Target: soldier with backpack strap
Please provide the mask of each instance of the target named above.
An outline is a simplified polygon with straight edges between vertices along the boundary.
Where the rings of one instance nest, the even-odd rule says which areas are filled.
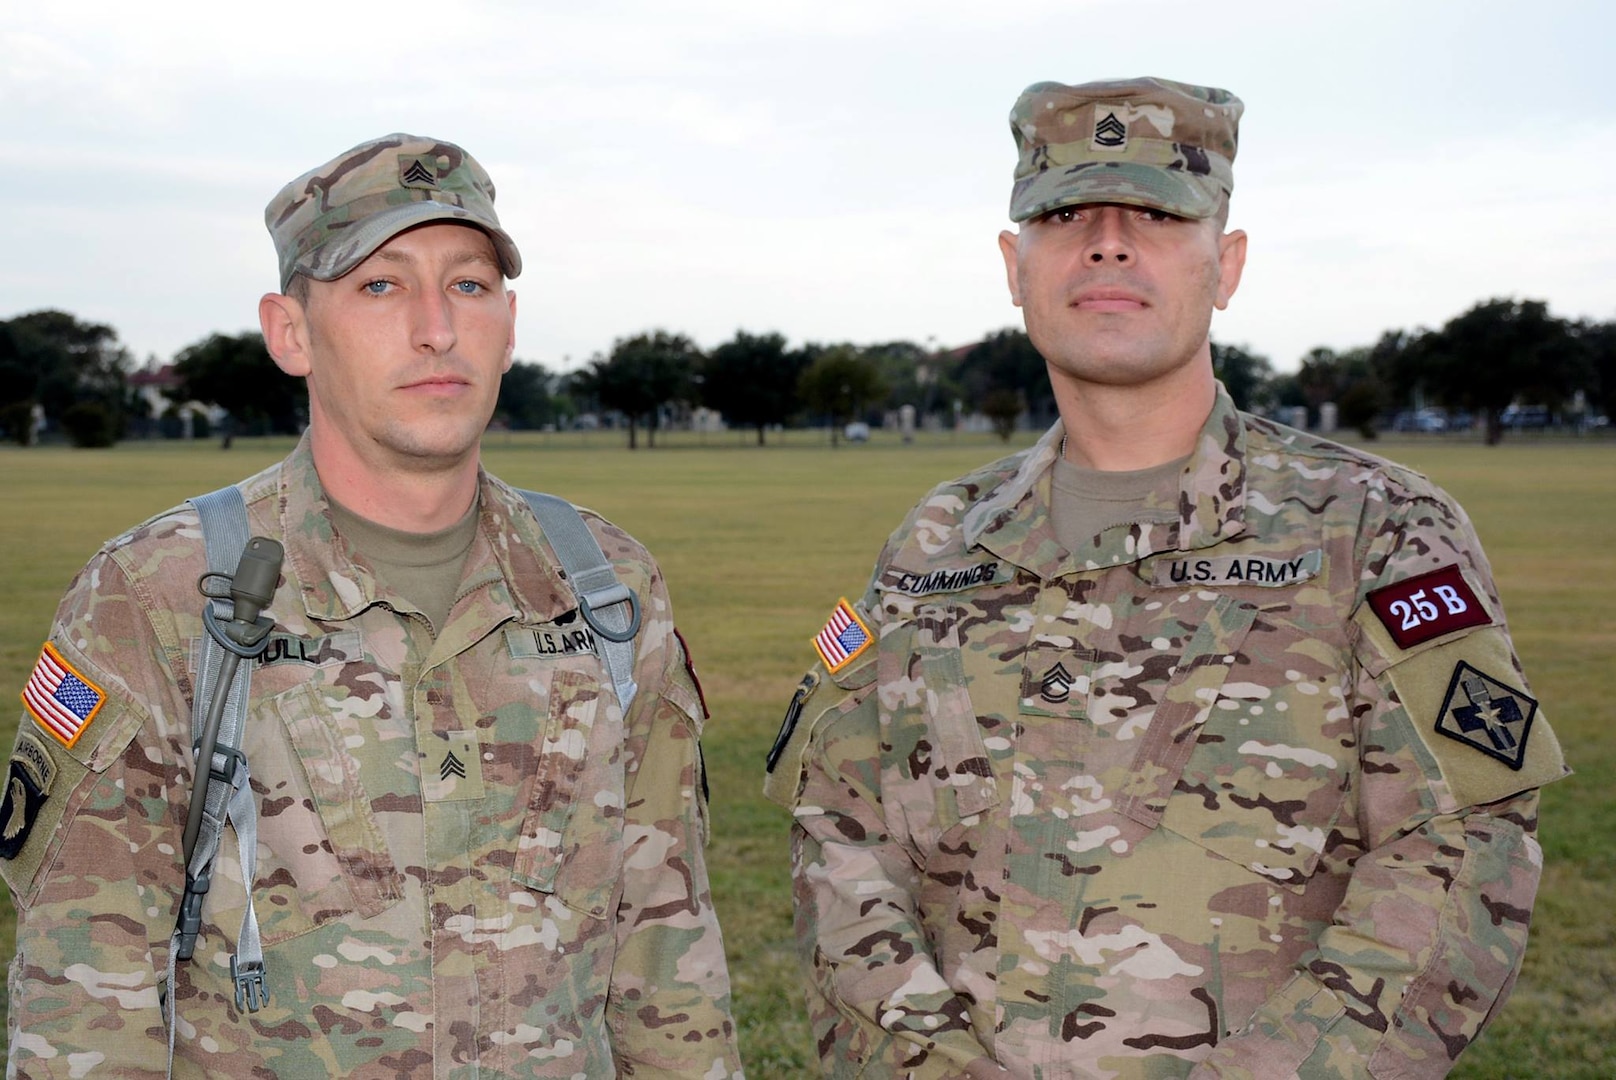
[[[513,346],[515,249],[492,213],[492,186],[473,160],[452,144],[394,135],[359,147],[286,187],[265,215],[282,256],[282,289],[260,305],[268,347],[280,366],[310,383],[311,428],[286,460],[239,484],[158,516],[108,544],[71,586],[29,685],[0,825],[0,869],[19,903],[19,955],[12,972],[10,1059],[24,1075],[157,1076],[172,1075],[739,1075],[727,975],[702,863],[706,824],[697,741],[706,712],[656,564],[634,540],[594,514],[510,487],[479,468],[478,441]]]

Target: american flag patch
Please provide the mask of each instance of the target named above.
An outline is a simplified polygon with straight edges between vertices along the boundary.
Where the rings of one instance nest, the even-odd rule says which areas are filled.
[[[21,694],[24,705],[41,727],[65,747],[72,747],[107,699],[105,693],[73,668],[50,644],[46,643],[32,673]]]
[[[841,598],[826,625],[813,640],[814,646],[830,673],[835,673],[848,665],[874,642],[873,634],[858,616],[846,599]]]

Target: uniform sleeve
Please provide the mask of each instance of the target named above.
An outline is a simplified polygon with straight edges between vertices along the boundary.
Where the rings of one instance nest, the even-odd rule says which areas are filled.
[[[1385,555],[1370,554],[1364,598],[1353,618],[1357,641],[1349,704],[1359,718],[1358,825],[1367,849],[1357,858],[1336,916],[1288,983],[1262,1005],[1246,1028],[1220,1044],[1191,1077],[1411,1080],[1444,1076],[1503,1004],[1520,968],[1543,857],[1535,839],[1539,786],[1566,774],[1557,742],[1527,686],[1509,639],[1485,559],[1462,511],[1442,499],[1422,501],[1403,523],[1376,538]]]
[[[180,883],[179,829],[166,813],[168,788],[176,781],[144,741],[154,732],[149,704],[138,688],[157,676],[153,641],[124,578],[111,560],[99,559],[81,575],[59,610],[45,663],[70,672],[81,702],[102,699],[70,747],[29,709],[22,718],[11,762],[3,831],[7,836],[0,867],[18,909],[17,951],[9,972],[9,1069],[17,1075],[162,1077],[166,1066],[166,1029],[159,1001],[160,974]],[[126,660],[115,673],[104,660],[113,654]]]
[[[815,1044],[827,1076],[904,1076],[924,1080],[1007,1076],[972,1033],[967,1006],[944,981],[914,904],[920,885],[916,864],[889,830],[882,810],[880,721],[873,658],[833,682],[820,678],[817,698],[805,703],[797,726],[808,730],[794,806],[793,865],[796,932]]]
[[[712,901],[704,855],[706,798],[699,739],[706,712],[685,647],[669,621],[666,595],[657,579],[647,600],[647,629],[639,636],[643,652],[636,667],[640,689],[631,709],[622,897],[617,916],[618,944],[609,993],[614,1050],[620,1075],[680,1076],[713,1080],[741,1075],[724,949]]]

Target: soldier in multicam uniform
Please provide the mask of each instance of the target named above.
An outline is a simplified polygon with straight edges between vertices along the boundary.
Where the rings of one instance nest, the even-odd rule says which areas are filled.
[[[361,145],[282,189],[265,214],[280,256],[282,291],[260,301],[266,344],[284,371],[309,378],[311,429],[287,460],[242,483],[252,532],[285,544],[285,577],[270,607],[276,635],[255,669],[243,747],[257,800],[260,851],[253,889],[266,957],[269,1003],[255,1013],[234,1005],[229,960],[246,893],[235,843],[224,843],[194,958],[161,985],[184,872],[179,843],[192,776],[191,713],[205,561],[195,512],[170,510],[106,545],[71,585],[40,663],[52,700],[31,697],[10,765],[0,865],[20,909],[19,950],[10,970],[10,1074],[30,1076],[163,1076],[166,1053],[164,994],[177,1012],[177,1076],[558,1077],[739,1075],[726,965],[703,862],[706,821],[697,747],[705,709],[656,564],[637,542],[593,513],[583,516],[621,581],[639,594],[644,615],[632,673],[640,688],[625,716],[551,546],[519,494],[479,468],[478,443],[514,348],[516,246],[498,224],[488,175],[456,145],[397,134]]]
[[[771,754],[767,790],[792,810],[798,931],[817,1048],[827,1075],[883,1077],[1435,1077],[1444,1074],[1503,1002],[1520,964],[1540,868],[1536,788],[1565,773],[1559,748],[1518,666],[1486,559],[1462,509],[1418,473],[1238,411],[1213,376],[1207,328],[1239,283],[1246,237],[1224,230],[1241,103],[1226,91],[1145,80],[1029,87],[1011,115],[1020,157],[1010,212],[1021,229],[1000,235],[1012,297],[1047,363],[1061,420],[1031,448],[933,490],[889,539],[862,599],[838,605]]]

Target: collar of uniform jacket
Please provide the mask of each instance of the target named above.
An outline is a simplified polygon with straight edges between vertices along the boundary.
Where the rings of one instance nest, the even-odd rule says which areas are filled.
[[[1109,529],[1091,549],[1071,554],[1077,570],[1134,562],[1164,551],[1192,551],[1220,544],[1244,533],[1246,462],[1245,427],[1232,400],[1219,383],[1215,401],[1183,473],[1175,505],[1147,506],[1132,526]],[[1055,540],[1049,509],[1052,472],[1065,431],[1059,419],[1032,448],[1006,461],[1016,470],[972,505],[960,522],[965,548],[980,546],[1026,569],[1051,577],[1051,554],[1063,551]]]
[[[513,618],[524,623],[547,623],[576,606],[572,591],[557,571],[558,561],[538,556],[550,551],[520,496],[510,486],[479,470],[479,530],[465,561],[460,595],[486,588],[484,619]],[[378,585],[370,571],[352,560],[344,546],[334,545],[330,510],[316,472],[307,433],[278,470],[278,503],[285,546],[288,584],[296,584],[309,618],[321,621],[348,620],[378,601]],[[250,504],[256,494],[250,490],[244,493]]]

